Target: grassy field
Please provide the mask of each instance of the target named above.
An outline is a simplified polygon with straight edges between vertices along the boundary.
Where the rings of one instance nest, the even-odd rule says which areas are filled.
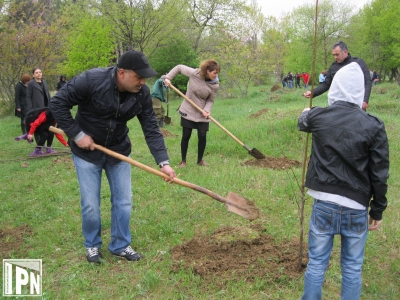
[[[103,252],[105,259],[101,265],[89,265],[86,260],[81,231],[80,196],[75,170],[69,154],[52,157],[29,159],[33,146],[24,141],[16,142],[13,138],[20,135],[19,118],[3,117],[0,124],[2,135],[0,139],[0,241],[2,258],[34,258],[43,260],[43,299],[300,299],[303,287],[303,273],[294,279],[270,284],[264,277],[248,281],[239,276],[226,281],[223,285],[203,280],[190,269],[172,272],[171,248],[190,240],[195,235],[209,236],[216,230],[226,227],[245,228],[259,224],[279,243],[283,244],[299,236],[299,212],[297,202],[302,198],[298,184],[301,180],[302,167],[280,170],[244,166],[243,163],[253,158],[241,146],[215,125],[211,123],[204,160],[210,165],[203,167],[196,166],[197,140],[195,131],[190,144],[186,168],[179,169],[181,128],[176,110],[182,100],[173,97],[170,107],[171,124],[164,127],[173,135],[165,138],[172,164],[181,179],[191,182],[225,196],[231,190],[254,202],[260,210],[261,218],[252,222],[228,212],[222,204],[207,196],[182,186],[168,184],[154,175],[133,167],[133,209],[131,218],[132,246],[144,255],[144,259],[135,263],[120,260],[111,256],[106,249],[110,238],[110,208],[108,183],[104,177],[102,190]],[[400,131],[400,88],[390,84],[382,84],[373,88],[368,112],[385,121],[390,147],[389,205],[384,215],[381,229],[368,235],[363,273],[362,299],[400,299],[400,199],[400,165],[399,161]],[[297,131],[297,118],[303,108],[310,105],[301,95],[304,90],[278,91],[270,93],[271,86],[252,87],[247,99],[217,99],[211,115],[249,147],[257,149],[267,156],[303,161],[306,135]],[[340,291],[339,239],[337,239],[324,287],[324,299],[338,299]],[[133,149],[131,158],[158,169],[146,146],[138,122],[135,118],[129,124]],[[314,99],[313,105],[327,106],[327,93]],[[305,213],[307,232],[312,200],[307,199]],[[53,145],[61,152],[66,151],[56,139]]]

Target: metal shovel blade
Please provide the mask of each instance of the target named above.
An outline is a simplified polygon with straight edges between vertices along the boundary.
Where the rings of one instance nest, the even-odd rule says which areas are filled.
[[[171,122],[171,118],[167,116],[165,116],[164,119],[164,123],[169,125]]]
[[[255,205],[254,203],[244,197],[232,192],[229,192],[227,197],[226,198],[229,202],[225,203],[228,210],[245,218],[251,220],[255,220],[259,218],[259,210]]]
[[[265,159],[266,157],[265,155],[260,152],[260,151],[255,148],[254,148],[250,150],[249,153],[251,155],[257,159]]]

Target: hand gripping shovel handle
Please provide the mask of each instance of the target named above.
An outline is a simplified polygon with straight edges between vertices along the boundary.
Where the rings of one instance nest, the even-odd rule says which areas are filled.
[[[118,153],[97,144],[94,144],[95,148],[96,149],[105,153],[111,156],[126,162],[141,169],[154,174],[165,179],[169,180],[170,178],[169,176],[160,171],[143,164],[130,158]],[[189,182],[187,182],[178,178],[174,178],[173,183],[175,183],[187,187],[205,194],[211,197],[220,202],[237,208],[242,210],[245,209],[241,206],[228,200],[221,196],[209,190]],[[66,136],[64,131],[56,127],[50,126],[49,130],[55,133],[61,134]]]

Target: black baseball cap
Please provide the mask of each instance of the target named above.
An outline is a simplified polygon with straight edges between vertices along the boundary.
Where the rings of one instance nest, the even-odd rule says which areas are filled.
[[[124,53],[123,53],[118,62],[118,68],[120,68],[128,70],[132,70],[138,74],[140,76],[144,78],[149,78],[154,76],[158,73],[157,72],[151,68],[148,61],[146,57],[142,52],[134,50],[130,50]]]

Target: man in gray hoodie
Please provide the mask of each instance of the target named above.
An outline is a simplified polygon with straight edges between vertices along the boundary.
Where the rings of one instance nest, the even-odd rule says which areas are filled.
[[[386,193],[389,170],[389,154],[388,141],[383,121],[366,113],[362,108],[365,93],[363,72],[359,64],[353,62],[338,70],[332,82],[328,95],[328,108],[316,107],[304,109],[298,120],[298,130],[312,133],[312,149],[305,182],[309,194],[314,200],[308,238],[309,260],[304,280],[304,291],[302,299],[321,299],[325,272],[328,266],[335,235],[341,235],[341,257],[342,281],[341,300],[354,300],[360,298],[362,283],[361,277],[364,251],[368,230],[377,230],[382,222],[382,214],[387,205]]]

